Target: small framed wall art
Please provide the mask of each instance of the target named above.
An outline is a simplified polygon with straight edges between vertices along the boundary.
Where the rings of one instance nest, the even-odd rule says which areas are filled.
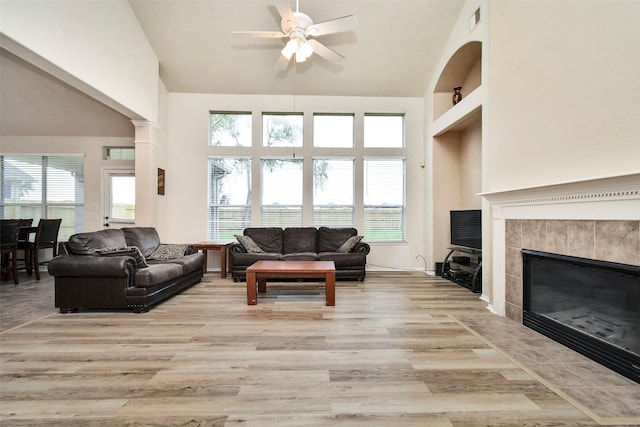
[[[157,183],[157,191],[158,195],[165,195],[165,171],[164,169],[158,168]]]

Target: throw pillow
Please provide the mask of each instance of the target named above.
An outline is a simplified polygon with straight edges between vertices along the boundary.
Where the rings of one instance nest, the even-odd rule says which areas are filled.
[[[152,254],[147,257],[147,259],[160,260],[175,259],[184,257],[184,255],[189,245],[187,244],[161,244]]]
[[[363,238],[363,236],[352,236],[339,247],[336,252],[341,253],[347,253],[351,251]]]
[[[253,239],[247,236],[235,235],[236,239],[240,242],[247,252],[252,253],[261,253],[265,252],[253,241]]]
[[[133,258],[136,262],[137,268],[142,268],[149,267],[144,256],[141,252],[138,247],[134,246],[128,246],[130,247],[110,248],[106,248],[98,249],[93,252],[93,255],[110,257],[117,256],[129,256]]]

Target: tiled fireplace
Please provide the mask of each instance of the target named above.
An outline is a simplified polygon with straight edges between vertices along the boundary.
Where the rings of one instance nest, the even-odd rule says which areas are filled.
[[[523,323],[523,258],[521,250],[526,249],[548,253],[640,266],[640,173],[632,174],[545,186],[484,194],[491,214],[490,222],[485,219],[485,225],[491,225],[491,266],[490,277],[483,277],[483,284],[489,279],[490,286],[483,289],[483,298],[490,302],[489,309],[519,323]]]
[[[640,220],[564,220],[542,219],[506,219],[505,224],[505,316],[522,323],[523,299],[522,272],[522,257],[521,252],[523,248],[552,253],[636,265],[640,265]]]

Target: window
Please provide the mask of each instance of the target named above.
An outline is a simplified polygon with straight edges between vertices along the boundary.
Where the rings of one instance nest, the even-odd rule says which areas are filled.
[[[354,135],[354,115],[350,114],[335,115],[325,114],[315,114],[313,118],[313,147],[348,148],[353,147]]]
[[[390,115],[368,114],[364,116],[364,148],[400,148],[404,146],[404,115]]]
[[[405,226],[404,222],[405,216],[405,193],[404,189],[405,163],[404,159],[364,159],[364,235],[370,240],[382,240],[399,241],[405,238]]]
[[[242,235],[244,228],[251,226],[251,159],[239,157],[221,157],[215,158],[211,157],[209,161],[209,178],[208,201],[209,212],[208,233],[209,239],[231,239],[237,234]]]
[[[354,223],[354,158],[348,159],[313,159],[313,171],[314,189],[313,198],[313,226],[348,227],[353,227]]]
[[[250,147],[252,144],[252,118],[251,113],[224,113],[212,112],[210,115],[210,146],[237,147]]]
[[[220,111],[210,113],[210,131],[208,180],[208,239],[231,239],[249,226],[297,227],[312,226],[355,227],[370,241],[404,241],[406,224],[404,113],[328,112],[242,112]],[[252,126],[257,115],[261,114],[261,127]],[[305,135],[313,139],[305,142]]]
[[[303,114],[263,114],[263,147],[303,147]]]
[[[261,167],[262,198],[261,207],[261,220],[262,226],[293,227],[303,225],[303,159],[263,159]]]
[[[84,191],[84,160],[82,156],[0,156],[0,218],[33,218],[35,224],[42,218],[62,218],[59,239],[64,241],[72,234],[83,231]]]
[[[135,147],[103,147],[103,160],[135,160]]]

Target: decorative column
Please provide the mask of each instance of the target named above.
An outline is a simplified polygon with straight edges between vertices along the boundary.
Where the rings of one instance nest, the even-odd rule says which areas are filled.
[[[135,127],[135,164],[136,186],[136,218],[135,222],[136,226],[155,227],[158,225],[157,206],[157,180],[158,158],[158,134],[159,126],[156,122],[131,120]]]

